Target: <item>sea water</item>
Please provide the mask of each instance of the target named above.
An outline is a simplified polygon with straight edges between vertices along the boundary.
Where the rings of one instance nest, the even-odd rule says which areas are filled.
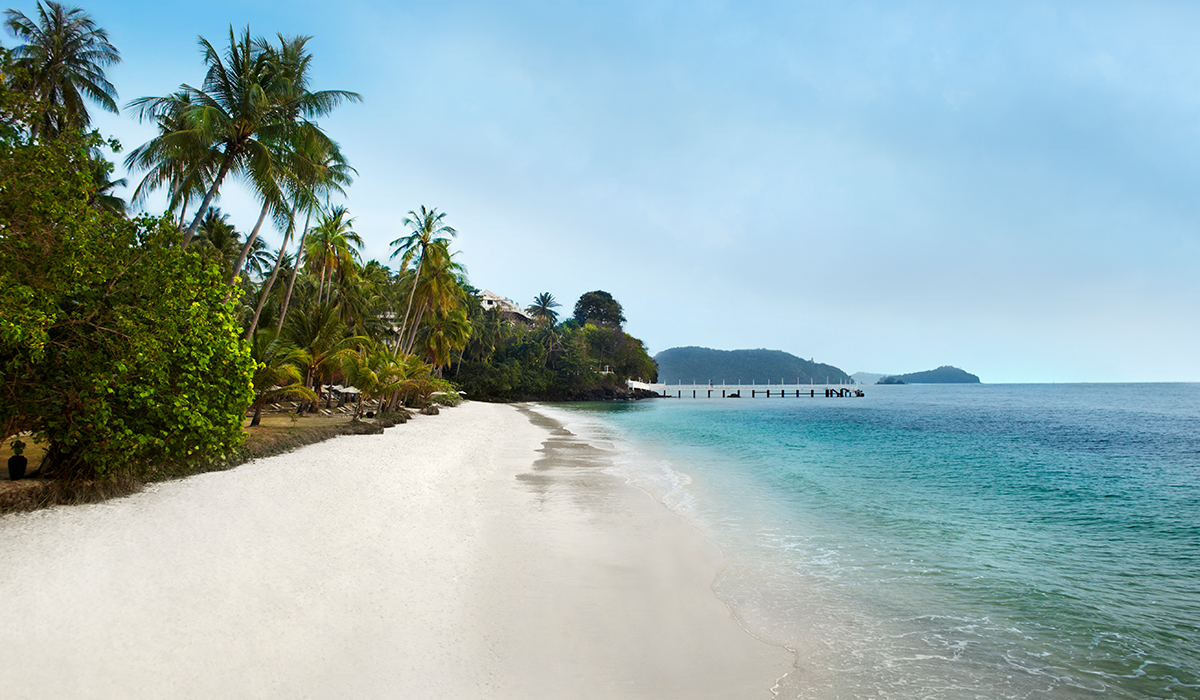
[[[1200,384],[1106,385],[927,385],[866,387],[865,398],[666,399],[633,403],[544,406],[571,429],[611,452],[613,473],[645,489],[721,546],[729,562],[713,586],[751,633],[796,651],[797,667],[778,688],[784,698],[1200,698]]]

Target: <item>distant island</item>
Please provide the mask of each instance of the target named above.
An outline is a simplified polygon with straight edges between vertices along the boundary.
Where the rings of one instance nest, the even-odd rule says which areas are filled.
[[[727,351],[693,346],[671,348],[660,352],[653,358],[657,364],[659,380],[668,384],[679,383],[760,383],[790,383],[837,384],[850,382],[850,377],[842,370],[834,366],[803,359],[784,351],[763,349],[748,349]]]
[[[879,373],[861,372],[857,372],[850,374],[851,378],[855,383],[863,385],[875,384],[888,375]]]
[[[875,383],[880,384],[939,384],[962,383],[980,383],[979,377],[956,367],[948,366],[942,366],[933,370],[897,375],[889,375],[881,378]]]

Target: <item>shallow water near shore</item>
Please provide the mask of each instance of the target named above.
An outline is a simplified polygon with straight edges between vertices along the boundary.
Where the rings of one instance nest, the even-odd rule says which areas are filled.
[[[1128,385],[944,385],[867,387],[867,397],[840,399],[666,400],[635,403],[551,405],[543,409],[614,456],[612,471],[654,495],[714,540],[730,561],[713,588],[752,632],[796,651],[797,667],[779,689],[781,698],[1200,698],[1200,384]]]

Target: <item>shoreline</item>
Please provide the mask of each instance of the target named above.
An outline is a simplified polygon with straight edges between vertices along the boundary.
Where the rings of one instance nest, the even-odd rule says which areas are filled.
[[[1,579],[0,637],[10,649],[30,649],[0,661],[9,697],[54,696],[206,697],[251,692],[256,696],[664,698],[772,697],[772,686],[794,665],[794,656],[747,633],[711,588],[721,563],[715,546],[644,492],[602,472],[603,454],[526,405],[465,403],[435,419],[417,418],[402,430],[328,441],[217,473],[152,485],[140,494],[101,504],[0,517],[0,555],[8,565]]]

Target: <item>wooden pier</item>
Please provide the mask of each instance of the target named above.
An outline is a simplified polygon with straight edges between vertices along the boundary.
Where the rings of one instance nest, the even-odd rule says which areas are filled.
[[[788,384],[781,382],[777,384],[728,384],[724,383],[684,384],[647,383],[629,380],[627,385],[632,389],[642,389],[655,392],[665,397],[702,399],[725,398],[832,398],[862,397],[866,396],[859,385],[849,384]]]

